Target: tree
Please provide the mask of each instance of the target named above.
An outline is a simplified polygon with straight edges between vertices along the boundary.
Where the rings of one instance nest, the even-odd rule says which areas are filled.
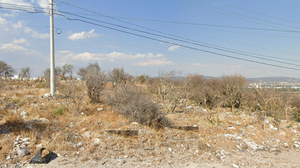
[[[12,66],[9,65],[5,62],[0,60],[0,77],[4,76],[5,78],[10,77],[14,74],[14,68],[13,70]]]
[[[72,78],[72,76],[75,70],[73,65],[71,64],[65,64],[63,67],[63,75],[65,75],[67,73],[69,76],[71,80]]]
[[[32,70],[30,67],[26,67],[21,69],[19,74],[19,78],[22,78],[28,80],[30,79]]]

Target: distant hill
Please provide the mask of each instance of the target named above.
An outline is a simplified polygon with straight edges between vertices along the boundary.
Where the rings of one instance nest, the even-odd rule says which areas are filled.
[[[270,83],[271,82],[283,82],[296,83],[300,83],[300,78],[284,77],[263,77],[259,78],[247,78],[247,81],[250,83],[257,83],[261,81],[262,82]],[[221,77],[219,77],[203,76],[204,79],[219,78]],[[174,78],[183,80],[186,77],[182,76],[177,76]]]
[[[262,82],[268,82],[266,83],[275,82],[283,82],[296,83],[300,83],[300,78],[284,77],[263,77],[261,78],[247,78],[248,82],[256,82],[256,83],[261,81]]]

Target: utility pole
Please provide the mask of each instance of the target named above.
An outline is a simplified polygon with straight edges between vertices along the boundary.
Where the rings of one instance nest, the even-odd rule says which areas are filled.
[[[53,98],[55,95],[55,67],[54,50],[54,34],[53,17],[53,0],[50,0],[50,94]]]

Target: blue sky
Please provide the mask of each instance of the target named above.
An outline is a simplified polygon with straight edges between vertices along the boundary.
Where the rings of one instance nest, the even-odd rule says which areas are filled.
[[[233,74],[238,74],[248,77],[282,76],[299,77],[300,73],[300,48],[298,47],[300,35],[300,13],[298,9],[300,1],[292,0],[205,0],[94,0],[86,1],[72,0],[55,0],[55,9],[55,52],[56,66],[61,66],[68,62],[78,68],[87,66],[91,62],[98,62],[103,70],[108,71],[115,67],[123,67],[129,73],[133,75],[149,74],[156,77],[160,71],[168,71],[173,70],[180,71],[182,75],[193,73],[209,76],[217,76]],[[49,0],[0,0],[0,59],[6,62],[18,70],[29,65],[33,69],[32,76],[42,76],[44,70],[49,67],[50,40],[49,33]],[[124,33],[124,31],[141,35],[146,38]],[[117,31],[99,26],[100,25],[123,31]],[[30,12],[12,10],[11,8],[25,10]],[[286,69],[281,67],[294,68],[299,70]],[[152,20],[169,21],[169,22],[160,22]],[[265,64],[271,64],[279,67],[269,66]],[[82,19],[73,21],[67,19]],[[45,13],[31,13],[39,11]],[[86,23],[81,21],[87,21],[93,24]],[[180,24],[170,22],[182,22]],[[264,64],[258,64],[253,62],[259,62]]]

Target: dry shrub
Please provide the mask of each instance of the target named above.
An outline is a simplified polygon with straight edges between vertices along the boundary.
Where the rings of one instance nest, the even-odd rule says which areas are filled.
[[[95,103],[100,102],[101,92],[104,90],[107,83],[107,78],[104,72],[102,71],[101,70],[98,63],[91,63],[85,68],[79,68],[78,72],[77,73],[85,80],[87,89],[87,93],[92,102]]]
[[[65,105],[68,109],[71,112],[75,114],[79,114],[80,112],[84,112],[86,108],[85,109],[85,104],[84,99],[86,95],[84,92],[85,92],[85,90],[82,86],[82,81],[70,80],[69,82],[64,85],[59,86],[59,90],[61,94],[65,101]],[[60,108],[62,108],[61,106]]]
[[[112,86],[114,87],[119,84],[124,84],[132,82],[133,77],[129,74],[125,72],[124,68],[122,66],[121,68],[117,67],[118,68],[113,68],[113,70],[109,72],[109,76],[110,80],[111,81],[113,85]]]
[[[169,72],[160,72],[159,77],[160,78],[151,78],[147,80],[147,92],[151,94],[157,94],[157,98],[159,103],[161,103],[163,110],[168,113],[170,112],[174,112],[176,108],[180,103],[180,100],[185,97],[186,97],[186,93],[184,89],[184,85],[183,81],[175,77],[179,74],[179,72],[171,71]]]
[[[158,105],[151,100],[151,99],[141,88],[134,85],[122,85],[118,86],[113,90],[111,94],[107,94],[107,97],[106,102],[111,105],[116,109],[117,109],[119,113],[123,115],[131,121],[134,121],[140,123],[140,124],[151,125],[152,122],[162,116],[161,115],[159,111]]]
[[[56,87],[58,87],[60,85],[60,81],[61,81],[60,77],[59,77],[62,71],[63,70],[59,67],[56,67],[54,71],[54,78],[55,82],[54,82]],[[43,78],[45,79],[45,83],[44,86],[48,88],[50,88],[50,70],[49,68],[47,69],[42,73],[44,73]]]
[[[244,90],[247,83],[247,81],[245,77],[238,75],[231,75],[227,76],[222,76],[221,79],[221,88],[222,96],[227,106],[231,108],[231,110],[234,108],[240,108],[243,97]]]
[[[293,111],[292,115],[293,119],[297,121],[298,122],[300,122],[300,96],[298,95],[294,95],[291,101],[292,113]]]
[[[150,78],[146,81],[147,91],[149,94],[158,94],[158,87],[160,79],[158,78]]]

